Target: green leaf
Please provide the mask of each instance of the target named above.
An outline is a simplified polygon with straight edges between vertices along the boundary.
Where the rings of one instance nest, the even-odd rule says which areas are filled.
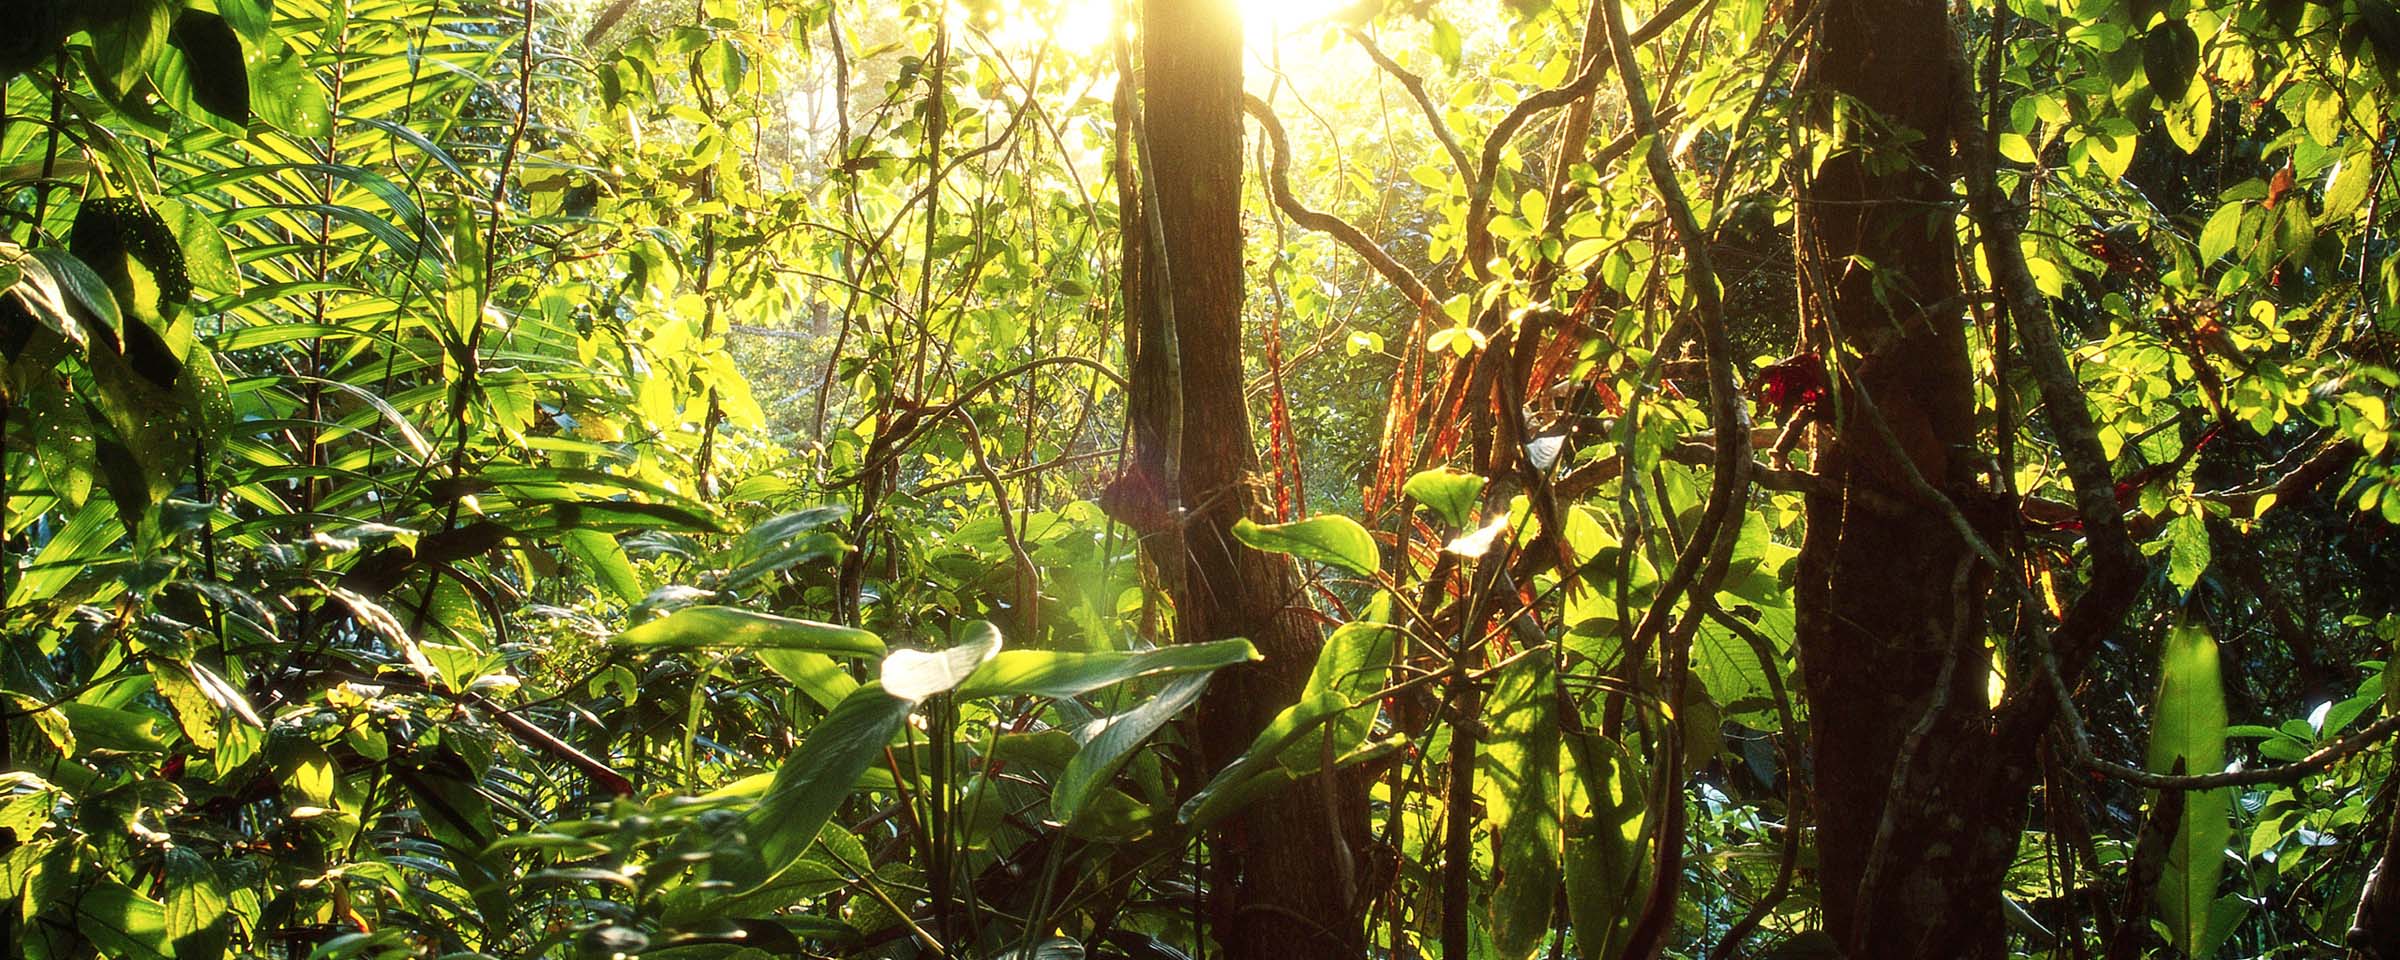
[[[106,281],[88,265],[65,251],[53,248],[41,248],[33,253],[64,295],[62,299],[70,310],[81,308],[78,318],[86,334],[94,333],[94,326],[104,330],[111,339],[120,337],[124,321],[117,302]]]
[[[753,653],[768,669],[792,684],[794,688],[827,709],[834,707],[861,685],[836,661],[825,654],[799,650],[777,649],[762,649]]]
[[[332,114],[324,88],[297,52],[287,48],[272,56],[252,59],[249,75],[250,102],[259,120],[298,137],[323,137],[332,131]]]
[[[162,931],[178,960],[212,960],[225,956],[228,937],[225,921],[229,918],[229,904],[221,882],[205,858],[187,848],[175,847],[164,853],[164,869]]]
[[[2376,166],[2372,150],[2353,154],[2338,164],[2330,176],[2325,191],[2320,219],[2330,222],[2348,216],[2359,208],[2366,199]]]
[[[169,197],[156,200],[152,206],[171,230],[184,255],[184,267],[193,288],[215,294],[231,294],[240,290],[240,282],[223,230],[195,205],[186,200]]]
[[[1371,534],[1355,520],[1336,514],[1326,514],[1291,523],[1262,525],[1245,518],[1236,522],[1232,533],[1244,544],[1263,551],[1288,554],[1303,559],[1327,564],[1364,576],[1372,576],[1380,567],[1379,551]]]
[[[1208,642],[1176,645],[1148,651],[1077,652],[1036,650],[1002,650],[958,686],[956,693],[960,699],[1023,694],[1066,699],[1139,677],[1207,672],[1260,658],[1249,641],[1237,638]]]
[[[272,24],[273,0],[217,0],[218,11],[235,30],[252,45],[264,45],[274,38]]]
[[[1568,734],[1564,742],[1574,767],[1573,775],[1562,778],[1566,791],[1563,828],[1564,870],[1569,916],[1582,960],[1596,960],[1618,956],[1642,907],[1649,872],[1644,840],[1646,777],[1640,761],[1616,742],[1591,734]]]
[[[2236,200],[2222,205],[2209,219],[2203,229],[2198,241],[2199,255],[2203,261],[2212,262],[2229,253],[2237,241],[2246,206],[2245,202]]]
[[[749,830],[772,877],[799,862],[833,813],[848,798],[861,775],[890,742],[914,703],[889,695],[879,683],[867,683],[851,693],[809,731],[793,754],[779,767],[769,787],[749,814]]]
[[[2169,580],[2182,592],[2190,592],[2211,560],[2211,545],[2203,518],[2199,513],[2186,513],[2175,517],[2167,523],[2164,534],[2169,547]]]
[[[168,747],[167,724],[159,714],[146,710],[136,711],[67,700],[52,708],[66,720],[73,733],[77,751],[105,750],[124,753],[161,753]]]
[[[1179,677],[1157,695],[1130,710],[1086,724],[1075,733],[1083,746],[1069,761],[1054,784],[1051,795],[1052,819],[1071,825],[1129,757],[1155,731],[1195,703],[1210,679],[1209,673]]]
[[[683,608],[667,616],[620,633],[612,642],[627,647],[656,650],[723,649],[781,649],[810,651],[840,656],[871,657],[885,654],[884,644],[874,633],[856,628],[778,616],[722,606],[704,605]]]
[[[1472,525],[1486,481],[1483,477],[1451,468],[1443,467],[1417,473],[1404,484],[1403,493],[1431,509],[1454,526],[1462,529]]]
[[[2166,104],[2161,111],[2163,125],[2173,141],[2186,154],[2198,153],[2210,131],[2217,108],[2217,100],[2207,84],[2190,85],[2185,95]]]
[[[837,534],[817,529],[847,516],[848,508],[842,504],[810,508],[784,514],[760,524],[743,535],[737,543],[720,588],[728,590],[737,589],[759,578],[803,563],[842,555],[846,547]]]
[[[2339,141],[2343,125],[2343,105],[2340,90],[2319,86],[2314,88],[2303,108],[2302,121],[2311,139],[2322,147],[2332,147]]]
[[[1487,815],[1494,842],[1492,873],[1486,917],[1496,956],[1505,960],[1527,960],[1541,947],[1549,928],[1550,907],[1560,879],[1562,849],[1559,797],[1560,728],[1550,660],[1544,656],[1521,659],[1502,669],[1485,701],[1484,721],[1489,725],[1475,786]]]
[[[2163,101],[2171,103],[2182,99],[2193,80],[2199,63],[2199,38],[2191,26],[2180,17],[2164,21],[2149,28],[2142,37],[2142,57],[2143,69],[2152,89]]]
[[[630,603],[639,602],[645,595],[642,583],[615,537],[601,531],[580,529],[560,531],[561,540],[565,548],[588,568],[603,587],[620,600]]]
[[[2123,178],[2133,162],[2139,133],[2131,121],[2121,116],[2102,117],[2091,125],[2082,142],[2091,160],[2095,161],[2112,181]]]
[[[1302,695],[1304,699],[1323,694],[1339,695],[1353,706],[1339,720],[1333,735],[1335,754],[1346,753],[1364,743],[1371,734],[1380,703],[1370,699],[1384,687],[1390,675],[1394,647],[1404,635],[1398,627],[1385,623],[1355,620],[1334,630],[1321,648]],[[1322,750],[1307,756],[1302,766],[1311,771],[1322,765]]]
[[[190,97],[196,105],[238,126],[247,125],[250,117],[252,92],[242,44],[233,27],[220,15],[187,9],[176,17],[169,40],[183,56],[191,87]]]
[[[112,878],[100,877],[86,882],[73,898],[76,927],[104,956],[126,960],[169,960],[165,907]]]
[[[1238,808],[1251,794],[1243,788],[1269,772],[1280,769],[1279,760],[1286,746],[1292,744],[1296,739],[1340,715],[1351,705],[1347,697],[1328,692],[1305,698],[1280,712],[1254,739],[1250,747],[1218,773],[1180,808],[1177,819],[1193,828],[1204,827]]]
[[[127,91],[148,68],[168,41],[173,10],[162,0],[128,0],[117,5],[114,15],[100,14],[89,27],[99,77],[119,91]]]
[[[894,651],[884,659],[881,669],[881,687],[891,695],[913,702],[950,690],[978,670],[1000,650],[1002,639],[998,629],[990,623],[978,621],[964,627],[962,642],[939,652],[908,650]]]
[[[2159,688],[2152,710],[2147,769],[2159,773],[2209,774],[2223,769],[2227,717],[2217,644],[2205,625],[2191,624],[2171,628],[2161,659]],[[2199,947],[2206,939],[2230,833],[2231,792],[2225,788],[2185,793],[2183,814],[2157,887],[2160,915],[2175,946],[2189,956],[2209,955]]]

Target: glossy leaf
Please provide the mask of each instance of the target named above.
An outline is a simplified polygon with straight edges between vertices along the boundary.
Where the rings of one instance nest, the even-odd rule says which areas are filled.
[[[2210,773],[2223,769],[2227,714],[2216,640],[2203,625],[2180,625],[2171,629],[2162,655],[2159,688],[2152,705],[2147,767],[2154,772]],[[2157,887],[2160,916],[2173,943],[2188,956],[2213,955],[2214,945],[2209,939],[2210,914],[2224,863],[2223,853],[2230,836],[2231,793],[2225,788],[2185,792],[2182,816]]]
[[[996,627],[986,622],[975,622],[962,631],[961,642],[944,650],[933,652],[906,650],[894,651],[884,659],[881,669],[881,685],[890,695],[914,702],[948,691],[969,677],[1001,650],[1002,638]]]
[[[1410,477],[1402,489],[1406,495],[1431,509],[1453,526],[1462,529],[1472,526],[1486,480],[1479,476],[1450,468],[1437,468],[1417,473]]]
[[[1380,554],[1372,535],[1356,521],[1344,516],[1328,514],[1289,523],[1261,525],[1245,518],[1236,522],[1233,532],[1237,539],[1253,548],[1269,552],[1289,554],[1304,560],[1323,563],[1363,576],[1372,576],[1380,568]]]
[[[771,875],[782,873],[798,862],[872,761],[879,757],[913,706],[913,702],[887,694],[878,682],[860,686],[806,733],[797,750],[779,766],[772,782],[748,815],[748,825]]]
[[[956,688],[961,699],[1022,694],[1059,698],[1074,697],[1137,678],[1207,672],[1260,658],[1250,642],[1237,638],[1200,643],[1182,644],[1145,651],[1080,652],[1035,650],[1001,650]]]
[[[1151,734],[1195,704],[1208,683],[1209,673],[1177,677],[1154,696],[1121,713],[1091,722],[1076,732],[1082,746],[1061,773],[1051,790],[1052,817],[1072,826],[1090,802],[1131,755]]]
[[[615,638],[615,644],[638,649],[659,650],[720,649],[736,650],[775,649],[808,651],[840,656],[875,657],[886,652],[882,641],[873,633],[859,629],[720,606],[701,606],[681,608],[665,617],[624,631]]]

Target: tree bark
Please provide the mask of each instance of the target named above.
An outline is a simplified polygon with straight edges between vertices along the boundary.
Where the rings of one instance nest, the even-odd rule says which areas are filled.
[[[1974,380],[1959,303],[1951,141],[1957,68],[1945,5],[1937,0],[1829,0],[1801,80],[1818,125],[1848,131],[1840,151],[1800,185],[1796,237],[1802,270],[1803,342],[1826,357],[1840,389],[1830,424],[1818,427],[1813,468],[1836,487],[1807,497],[1807,536],[1799,559],[1797,640],[1810,716],[1825,926],[1855,960],[2001,957],[2007,941],[2000,886],[2014,855],[2033,773],[2033,743],[2002,743],[1991,734],[1983,605],[1990,578],[1939,509],[1911,492],[1909,465],[1945,495],[1973,487],[1976,439]],[[1868,402],[1889,426],[1894,443],[1873,422]]]
[[[1242,309],[1242,28],[1230,0],[1146,0],[1143,6],[1140,143],[1146,220],[1126,222],[1130,248],[1156,241],[1163,250],[1127,256],[1133,398],[1128,412],[1136,447],[1128,479],[1120,478],[1107,504],[1137,529],[1174,602],[1179,643],[1246,637],[1262,652],[1264,661],[1219,673],[1198,705],[1196,730],[1203,775],[1224,768],[1282,709],[1298,700],[1323,638],[1306,614],[1298,573],[1288,558],[1250,550],[1231,537],[1234,521],[1258,512],[1252,478],[1256,462],[1244,392]],[[1228,959],[1363,955],[1354,865],[1366,833],[1364,781],[1331,775],[1308,780],[1248,805],[1210,839],[1209,916]],[[1155,498],[1166,510],[1144,509],[1139,502]]]

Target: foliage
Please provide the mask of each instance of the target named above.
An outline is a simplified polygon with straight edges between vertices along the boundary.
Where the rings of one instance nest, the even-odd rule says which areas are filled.
[[[1246,188],[1254,416],[1265,448],[1242,543],[1301,564],[1300,610],[1329,628],[1298,696],[1229,763],[1204,765],[1186,728],[1212,674],[1259,668],[1249,642],[1175,643],[1157,570],[1098,503],[1124,460],[1123,248],[1135,175],[1109,3],[427,2],[420,0],[31,0],[0,45],[0,490],[1,885],[25,956],[1168,956],[1205,951],[1215,884],[1202,851],[1255,799],[1311,777],[1371,784],[1372,849],[1305,852],[1354,893],[1377,956],[1428,955],[1448,920],[1445,883],[1465,883],[1477,957],[1615,956],[1647,936],[1678,957],[1810,948],[1822,934],[1808,851],[1809,728],[1792,647],[1808,450],[1778,445],[1733,522],[1717,588],[1686,597],[1675,563],[1707,510],[1714,434],[1683,324],[1698,291],[1616,86],[1528,125],[1510,109],[1600,69],[1584,6],[1372,4],[1277,20],[1254,36],[1259,149]],[[2125,510],[2154,569],[2077,697],[2095,754],[2188,774],[2333,757],[2299,775],[2165,794],[2061,765],[2045,778],[2004,893],[2024,956],[2077,955],[2124,935],[2160,956],[2318,956],[2345,937],[2392,817],[2389,747],[2352,740],[2392,712],[2384,663],[2400,638],[2400,451],[2393,448],[2400,268],[2390,231],[2400,13],[2386,0],[1966,4],[1958,20],[2035,284],[2062,324]],[[1841,399],[1839,365],[1793,339],[1792,170],[1815,170],[1883,120],[1802,89],[1811,5],[1732,0],[1633,11],[1660,133],[1709,243],[1761,417],[1810,418]],[[1989,503],[1977,518],[2007,552],[1982,664],[1995,705],[2040,683],[2034,629],[2081,586],[2087,556],[2053,425],[1987,296],[1994,270],[1961,245]],[[1512,390],[1502,419],[1443,398],[1478,369]],[[2141,823],[2173,793],[2171,855],[2144,857]],[[1463,470],[1477,447],[1520,450],[1524,471]],[[1375,263],[1324,221],[1337,218],[1391,263]]]

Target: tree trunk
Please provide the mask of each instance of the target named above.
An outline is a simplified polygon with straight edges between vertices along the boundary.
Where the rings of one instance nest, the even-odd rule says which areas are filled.
[[[1289,558],[1252,551],[1230,536],[1233,522],[1257,511],[1252,476],[1256,462],[1244,393],[1242,342],[1242,26],[1230,0],[1145,0],[1142,25],[1144,219],[1127,218],[1132,387],[1129,413],[1136,445],[1133,466],[1104,502],[1138,531],[1174,602],[1179,643],[1247,637],[1265,660],[1219,673],[1200,702],[1196,727],[1204,776],[1228,765],[1282,709],[1298,700],[1323,638],[1305,614],[1302,585]],[[1341,957],[1363,954],[1353,864],[1365,837],[1366,798],[1354,778],[1312,778],[1249,805],[1211,838],[1210,917],[1228,958]]]
[[[2031,780],[2032,743],[2002,744],[1991,733],[1983,604],[1990,577],[1942,513],[1912,492],[1907,463],[1945,495],[1972,488],[1976,440],[1974,381],[1960,305],[1950,139],[1957,67],[1945,5],[1937,0],[1829,0],[1801,81],[1821,126],[1831,125],[1841,98],[1847,143],[1800,187],[1796,236],[1802,272],[1803,348],[1822,352],[1842,386],[1830,425],[1818,428],[1815,469],[1838,482],[1840,493],[1810,495],[1797,587],[1797,640],[1810,716],[1825,926],[1854,959],[2000,957],[2006,948],[2000,886],[2014,854]],[[1875,426],[1878,410],[1897,444]]]

